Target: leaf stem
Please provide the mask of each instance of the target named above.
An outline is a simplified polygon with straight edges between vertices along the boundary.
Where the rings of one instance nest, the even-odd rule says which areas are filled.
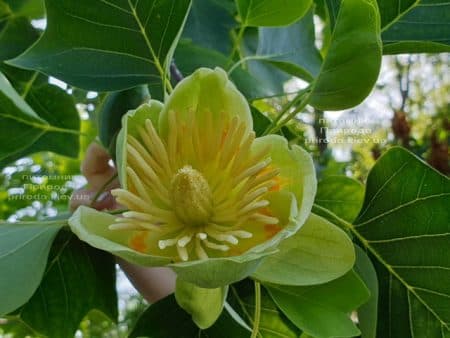
[[[93,198],[90,204],[90,207],[94,207],[93,206],[97,201],[99,197],[102,193],[106,191],[107,187],[118,177],[118,174],[116,172],[111,178],[106,181],[96,193]]]
[[[267,135],[272,133],[276,133],[278,131],[297,114],[303,110],[307,105],[309,101],[310,93],[310,87],[306,87],[303,91],[299,92],[297,96],[289,103],[288,103],[278,115],[267,128],[262,135]],[[297,104],[298,101],[299,103],[297,106],[290,114],[285,117],[281,123],[280,122],[285,115],[291,108]]]
[[[255,306],[254,315],[253,328],[251,336],[251,338],[255,338],[258,336],[259,332],[259,328],[261,311],[261,287],[259,282],[255,280],[254,282],[255,294]]]
[[[246,27],[244,24],[240,26],[238,33],[234,41],[233,48],[230,55],[230,62],[233,61],[235,55],[238,51],[240,58],[239,58],[241,61],[242,57],[241,59],[240,46]]]
[[[39,75],[39,72],[35,71],[32,76],[28,82],[26,84],[24,88],[24,90],[21,96],[22,96],[23,99],[26,99],[31,88],[33,84]]]

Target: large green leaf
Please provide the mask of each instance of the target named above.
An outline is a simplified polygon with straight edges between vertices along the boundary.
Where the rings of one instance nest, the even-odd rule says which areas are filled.
[[[0,223],[0,303],[0,317],[15,310],[29,300],[38,287],[44,274],[46,264],[52,241],[61,228],[61,224],[48,224],[35,222],[27,224],[23,223],[14,224],[6,223]]]
[[[383,53],[390,54],[428,52],[428,53],[445,52],[450,52],[450,0],[378,0],[382,22],[382,37],[384,46]]]
[[[73,337],[81,321],[90,310],[96,309],[101,311],[113,320],[117,318],[117,298],[115,286],[115,259],[110,255],[88,246],[69,232],[62,232],[57,238],[51,252],[44,278],[41,284],[29,302],[22,307],[15,317],[36,331],[50,338]]]
[[[14,87],[19,93],[23,93],[31,88],[32,85],[36,85],[48,81],[47,76],[41,75],[37,76],[36,72],[25,70],[10,66],[4,63],[4,61],[17,56],[23,52],[33,44],[37,40],[40,35],[40,31],[33,27],[30,21],[26,17],[20,16],[16,16],[11,14],[4,19],[6,23],[0,31],[0,71],[7,77]],[[0,17],[0,23],[2,20]]]
[[[232,10],[234,6],[232,0],[193,0],[191,9],[183,33],[182,37],[191,39],[193,43],[205,48],[210,48],[225,54],[231,53],[231,30],[236,26],[236,22],[233,16],[234,14]]]
[[[183,338],[248,338],[250,333],[236,322],[227,312],[223,310],[222,314],[214,325],[206,330],[202,330],[197,327],[192,320],[189,314],[179,307],[174,296],[169,296],[152,305],[141,315],[129,336],[129,338],[145,337],[150,338],[166,338],[170,337]]]
[[[314,83],[309,103],[320,110],[339,110],[352,107],[360,103],[370,92],[377,79],[381,63],[382,50],[380,35],[380,18],[375,0],[342,0],[336,20],[329,47],[320,72]]]
[[[285,314],[295,324],[306,333],[317,338],[346,337],[352,337],[358,335],[360,332],[350,318],[350,313],[355,310],[369,298],[370,294],[366,287],[355,272],[351,271],[344,276],[329,283],[313,286],[292,286],[266,285],[267,289],[277,305]]]
[[[315,35],[313,19],[313,12],[311,9],[302,19],[286,27],[279,27],[273,28],[265,27],[261,27],[259,31],[259,39],[257,55],[263,56],[267,56],[267,61],[273,64],[282,70],[290,74],[304,79],[311,82],[318,74],[321,66],[322,59],[319,52],[315,46]]]
[[[45,13],[44,0],[3,0],[8,4],[13,12],[17,15],[21,15],[29,17],[33,19],[40,18],[44,17]]]
[[[19,158],[32,153],[42,151],[52,151],[66,156],[77,157],[79,150],[79,139],[80,119],[73,98],[63,90],[47,83],[33,86],[33,82],[37,75],[31,79],[21,98],[4,77],[0,73],[0,101],[5,102],[0,105],[0,140],[2,144],[0,151],[0,167]]]
[[[284,95],[284,84],[290,77],[288,74],[281,70],[271,63],[263,61],[269,57],[262,54],[261,58],[258,54],[259,36],[262,28],[250,27],[245,29],[241,46],[241,52],[245,58],[250,58],[245,63],[246,69],[255,79],[255,83],[264,88],[268,89],[267,96],[280,96]]]
[[[281,5],[279,0],[236,0],[239,13],[243,26],[282,26],[290,24],[302,17],[308,10],[311,6],[313,0],[304,0],[300,1],[296,0],[284,0]]]
[[[370,299],[358,309],[358,322],[362,338],[376,338],[376,332],[378,317],[378,280],[374,266],[365,252],[358,246],[356,246],[356,258],[355,269],[370,291]]]
[[[113,90],[124,89],[144,83],[159,82],[169,64],[175,44],[178,39],[190,6],[190,0],[153,0],[149,1],[121,0],[110,1],[102,0],[46,0],[48,27],[38,42],[22,55],[8,62],[12,65],[37,70],[56,77],[68,83],[85,89],[102,90]]]
[[[11,16],[1,31],[0,38],[0,60],[6,60],[16,56],[21,53],[33,43],[34,43],[39,36],[38,31],[34,28],[26,17],[16,16]]]
[[[403,148],[393,148],[381,157],[369,174],[364,205],[353,227],[349,225],[350,229],[369,253],[377,271],[380,288],[377,337],[431,338],[438,337],[448,337],[450,333],[450,257],[449,253],[450,243],[450,181]]]
[[[135,109],[149,99],[150,95],[146,86],[139,86],[134,88],[123,91],[120,91],[109,93],[103,101],[99,109],[98,118],[98,122],[99,138],[103,145],[105,147],[109,149],[111,154],[114,156],[115,152],[115,140],[121,128],[121,124],[122,116],[126,114],[129,110]]]
[[[351,222],[355,219],[362,207],[364,196],[364,186],[359,182],[351,178],[344,176],[339,176],[328,176],[318,182],[318,186],[315,203],[331,211],[336,215],[349,222]],[[319,210],[315,210],[315,212],[320,214]],[[323,217],[327,217],[324,213]]]
[[[9,117],[1,116],[2,122],[7,129],[5,138],[13,135],[13,129],[8,129],[11,124],[21,123],[24,130],[28,124],[31,129],[37,128],[36,133],[41,135],[37,138],[27,139],[12,145],[12,150],[0,157],[0,167],[30,153],[41,151],[52,151],[66,156],[77,157],[79,149],[79,136],[80,120],[73,98],[61,88],[48,84],[48,77],[35,72],[22,70],[0,63],[0,67],[11,82],[12,86],[20,93],[20,98],[10,90],[9,96],[17,102],[25,101],[33,111],[42,121],[31,125],[22,120],[21,113],[17,114],[15,110],[3,111]],[[27,18],[13,15],[8,21],[0,35],[0,60],[4,60],[18,55],[31,45],[39,36],[39,32],[33,27]],[[18,151],[14,151],[14,147],[19,147]]]
[[[259,280],[276,284],[293,285],[309,285],[325,283],[337,278],[343,275],[351,269],[355,261],[355,254],[353,244],[345,232],[336,226],[330,223],[321,217],[311,214],[307,221],[296,234],[282,242],[278,247],[279,252],[265,258],[252,276]]]
[[[381,26],[384,54],[415,53],[425,52],[432,53],[450,51],[450,29],[448,23],[450,19],[450,0],[377,0],[381,18]],[[330,17],[332,27],[336,19],[340,4],[340,0],[326,0]]]
[[[38,116],[29,106],[17,93],[4,76],[0,72],[0,144],[2,145],[0,149],[0,160],[29,147],[50,128],[49,124]]]
[[[265,289],[261,287],[261,303],[260,314],[259,337],[264,338],[298,338],[301,332],[278,308]],[[247,279],[231,286],[230,289],[228,299],[229,303],[251,329],[253,327],[254,313],[255,308],[254,285],[250,280]],[[250,335],[247,334],[246,338]]]
[[[217,66],[225,69],[229,59],[223,54],[213,50],[200,47],[186,41],[181,41],[178,46],[175,53],[175,59],[178,67],[185,76],[190,74],[200,67],[206,67],[213,68]],[[263,98],[275,94],[274,92],[259,82],[255,77],[245,70],[239,67],[233,71],[230,75],[231,80],[235,83],[239,90],[244,94],[247,99],[252,100],[259,98]]]

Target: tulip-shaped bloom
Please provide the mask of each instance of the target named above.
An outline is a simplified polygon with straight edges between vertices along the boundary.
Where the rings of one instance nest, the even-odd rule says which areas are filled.
[[[125,115],[117,143],[117,163],[122,187],[111,192],[128,211],[116,217],[83,208],[75,214],[71,223],[75,233],[93,245],[110,251],[131,261],[146,265],[171,265],[185,280],[208,287],[224,285],[249,275],[263,257],[276,251],[277,243],[297,231],[310,212],[316,185],[313,165],[310,156],[296,145],[290,149],[285,139],[274,135],[255,138],[250,110],[245,99],[228,79],[224,70],[200,69],[180,83],[164,105],[154,100]],[[88,221],[95,213],[98,223]]]

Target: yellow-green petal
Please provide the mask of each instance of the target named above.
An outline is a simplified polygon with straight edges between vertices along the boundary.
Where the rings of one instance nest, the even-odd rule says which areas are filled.
[[[118,170],[119,180],[122,186],[125,190],[127,187],[127,180],[125,170],[127,163],[127,153],[126,148],[128,135],[131,135],[139,139],[140,139],[138,128],[144,126],[147,119],[151,121],[154,126],[157,126],[157,122],[161,111],[163,107],[162,103],[156,100],[150,100],[149,102],[140,106],[136,109],[128,112],[122,117],[122,127],[118,135],[116,145],[116,165]]]
[[[169,113],[172,111],[176,113],[178,122],[187,124],[191,122],[192,118],[191,114],[194,114],[197,127],[201,130],[207,131],[210,127],[210,123],[214,125],[222,126],[224,122],[231,120],[235,115],[248,126],[248,131],[252,130],[253,126],[250,109],[245,97],[239,92],[235,86],[229,79],[225,71],[220,68],[211,69],[205,68],[200,68],[191,75],[182,80],[176,87],[168,99],[162,112],[161,113],[159,123],[161,136],[166,139],[169,132]],[[209,115],[213,120],[208,122]]]
[[[298,212],[297,219],[299,223],[303,224],[309,215],[313,204],[317,187],[317,183],[314,165],[311,156],[299,146],[295,145],[290,148],[286,139],[277,135],[269,135],[255,139],[253,144],[252,151],[257,152],[269,145],[271,146],[270,156],[272,161],[269,169],[278,169],[280,172],[277,178],[277,186],[271,189],[275,191],[287,191],[294,194],[298,205]]]
[[[191,315],[193,320],[200,329],[205,329],[213,325],[220,315],[223,309],[228,290],[228,286],[216,288],[203,288],[199,287],[194,284],[177,279],[176,285],[175,296],[177,302],[181,308],[182,308]]]
[[[72,231],[78,238],[94,247],[111,253],[133,263],[145,266],[163,266],[168,264],[172,261],[166,257],[155,256],[147,254],[134,250],[129,246],[129,242],[137,233],[130,231],[125,232],[108,230],[108,227],[113,223],[117,215],[113,215],[83,206],[80,206],[71,217],[68,222]]]

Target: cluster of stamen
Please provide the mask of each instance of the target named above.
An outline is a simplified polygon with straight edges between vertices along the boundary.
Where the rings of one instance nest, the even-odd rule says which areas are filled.
[[[152,254],[163,255],[158,250],[176,249],[176,255],[183,261],[228,255],[232,246],[236,246],[242,240],[252,238],[253,234],[245,225],[251,223],[255,225],[255,232],[268,225],[278,224],[278,219],[267,213],[269,201],[263,197],[276,186],[276,178],[279,171],[270,167],[269,146],[256,153],[251,152],[251,147],[255,138],[254,132],[248,131],[245,124],[236,117],[224,122],[215,120],[211,114],[204,114],[206,120],[201,124],[207,126],[204,130],[200,130],[194,112],[186,121],[179,118],[173,110],[169,114],[169,128],[167,137],[161,139],[149,119],[139,131],[139,139],[130,135],[127,139],[127,189],[117,189],[112,191],[118,202],[130,209],[110,226],[110,230],[131,230],[146,234],[147,240],[156,239],[157,246],[150,246],[146,251]]]

